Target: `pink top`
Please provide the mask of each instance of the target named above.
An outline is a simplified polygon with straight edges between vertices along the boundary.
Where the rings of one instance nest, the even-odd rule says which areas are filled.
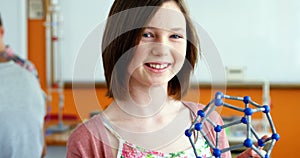
[[[108,138],[107,132],[113,130],[110,128],[105,128],[108,127],[103,118],[101,114],[95,116],[85,123],[78,126],[69,138],[67,145],[67,158],[105,158],[113,158],[112,150]],[[124,149],[129,147],[133,153],[138,153],[142,155],[149,152],[156,157],[165,157],[164,153],[145,149],[142,150],[145,152],[140,152],[141,147],[139,147],[124,140],[117,136],[119,143],[119,148],[118,155],[124,153]],[[220,134],[218,147],[221,149],[229,147],[229,146],[224,130],[221,130]],[[184,106],[185,105],[193,112],[193,116],[196,116],[197,111],[205,107],[202,105],[189,102],[184,102]],[[217,125],[223,125],[223,122],[219,114],[214,111],[210,116]],[[210,125],[211,132],[206,132],[209,139],[214,143],[216,138],[215,133]],[[229,150],[228,152],[221,154],[222,158],[231,158],[231,154]],[[196,144],[197,147],[201,146],[201,144],[203,148],[205,145],[206,141],[202,141],[205,139],[200,139],[198,145]],[[178,153],[184,153],[183,156],[176,156],[179,157],[189,157],[191,156],[186,156],[192,152],[188,151],[183,151]],[[208,151],[204,148],[202,150],[205,156]],[[208,127],[208,123],[204,123],[202,128]],[[125,153],[127,154],[132,156],[132,153]],[[206,155],[210,156],[210,153]],[[144,155],[140,157],[145,157]],[[165,155],[169,155],[169,153]]]

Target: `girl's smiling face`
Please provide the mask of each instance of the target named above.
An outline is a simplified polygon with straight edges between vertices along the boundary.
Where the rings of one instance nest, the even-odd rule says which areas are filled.
[[[136,47],[131,63],[129,65],[128,70],[130,75],[130,85],[137,83],[148,86],[159,85],[165,85],[178,73],[182,66],[184,62],[186,53],[187,46],[186,29],[186,22],[185,18],[180,9],[174,1],[166,2],[160,7],[146,26],[142,33],[141,39]]]

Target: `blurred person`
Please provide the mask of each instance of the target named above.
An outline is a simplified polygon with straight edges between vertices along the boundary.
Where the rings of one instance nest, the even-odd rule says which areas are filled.
[[[19,57],[13,53],[12,49],[5,44],[3,39],[5,32],[0,14],[0,158],[37,158],[44,157],[46,153],[46,147],[44,137],[44,117],[46,113],[45,98],[38,79],[37,72],[32,63]]]

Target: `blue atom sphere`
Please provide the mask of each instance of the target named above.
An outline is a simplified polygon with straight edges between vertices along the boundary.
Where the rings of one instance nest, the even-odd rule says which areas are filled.
[[[263,106],[265,110],[264,109],[264,113],[269,113],[270,111],[270,107],[267,105],[265,105]]]
[[[280,135],[276,133],[272,135],[272,139],[275,139],[277,142],[280,138]]]
[[[205,115],[204,111],[203,110],[199,110],[197,113],[199,116],[204,117]]]
[[[262,147],[265,146],[264,140],[263,139],[259,139],[258,142],[258,146]]]
[[[250,96],[244,96],[243,102],[246,104],[248,104],[251,99]]]
[[[248,122],[247,118],[243,117],[242,117],[241,121],[243,124],[247,124]]]
[[[214,148],[213,151],[213,155],[216,157],[220,157],[221,153],[221,150],[217,148]]]
[[[217,92],[215,95],[215,99],[222,99],[224,96],[225,95],[221,92]]]
[[[222,128],[220,125],[218,125],[214,128],[215,132],[221,132]]]
[[[202,129],[202,123],[196,123],[195,125],[195,129],[198,131]]]
[[[245,115],[249,115],[248,116],[253,114],[253,112],[251,108],[246,108],[244,111]]]
[[[249,148],[249,147],[253,146],[251,145],[253,144],[251,139],[249,138],[247,138],[244,142],[243,144],[244,146]]]
[[[191,137],[192,133],[191,131],[190,133],[188,128],[185,132],[185,134],[187,137]]]

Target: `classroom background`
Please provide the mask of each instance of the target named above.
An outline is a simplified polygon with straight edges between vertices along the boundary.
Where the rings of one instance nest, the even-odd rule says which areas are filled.
[[[295,157],[300,133],[300,129],[297,125],[299,111],[300,83],[300,15],[300,2],[296,0],[283,1],[279,0],[248,0],[244,1],[234,0],[223,1],[211,0],[188,0],[192,18],[213,42],[221,60],[220,64],[224,66],[221,77],[225,77],[226,94],[234,96],[249,96],[258,103],[268,102],[271,106],[271,114],[277,130],[281,137],[274,148],[272,154],[272,158]],[[77,71],[77,77],[73,74],[78,58],[78,53],[82,48],[85,40],[91,37],[91,33],[104,23],[112,0],[89,0],[89,2],[81,0],[65,0],[61,1],[55,0],[29,0],[25,1],[11,0],[0,0],[0,9],[6,30],[6,37],[5,42],[12,46],[20,56],[28,59],[34,63],[39,73],[41,85],[51,99],[47,107],[48,111],[46,122],[49,127],[57,124],[61,115],[64,124],[73,127],[77,123],[89,119],[93,113],[97,113],[101,109],[105,108],[111,101],[105,97],[106,90],[100,62],[92,72],[98,72],[93,76],[85,75],[84,67]],[[186,99],[200,102],[206,104],[210,101],[216,88],[212,84],[210,79],[214,77],[206,57],[200,61],[202,65],[195,73],[196,78],[191,87]],[[49,155],[59,151],[64,154],[65,141],[71,131],[58,134],[48,133],[47,142],[50,150]],[[49,61],[49,45],[49,30],[50,26],[59,26],[56,40],[50,34],[50,41],[55,41],[58,46],[60,58],[54,57]],[[223,108],[221,114],[225,117],[232,117],[236,114]],[[57,23],[49,23],[49,16],[55,11],[57,19],[53,18]],[[263,118],[260,116],[256,116],[258,120]],[[52,69],[49,72],[49,65]]]

